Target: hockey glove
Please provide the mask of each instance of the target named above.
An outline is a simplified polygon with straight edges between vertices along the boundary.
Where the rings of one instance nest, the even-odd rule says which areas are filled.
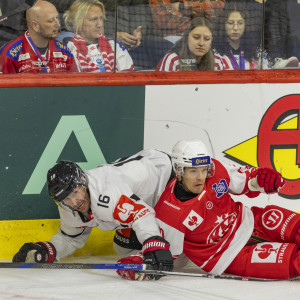
[[[142,249],[143,254],[144,258],[144,262],[147,266],[145,269],[150,270],[172,271],[174,266],[173,259],[172,255],[169,249],[170,245],[166,240],[159,236],[153,236],[144,241]],[[158,275],[150,274],[146,276],[151,279],[159,280],[163,275]]]
[[[130,280],[137,280],[141,281],[145,279],[146,278],[146,274],[139,273],[138,270],[131,270],[123,269],[119,269],[116,271],[118,275],[125,279]],[[143,264],[144,262],[143,258],[141,254],[135,254],[137,255],[132,255],[128,257],[122,258],[121,259],[117,261],[117,263],[122,264]]]
[[[275,170],[268,168],[259,168],[255,174],[254,173],[255,177],[250,180],[248,185],[250,190],[255,191],[265,192],[265,193],[269,194],[278,192],[279,189],[284,186],[285,182],[285,181],[280,173]]]
[[[25,243],[20,249],[14,256],[13,258],[13,262],[18,262],[35,263],[33,262],[42,263],[51,263],[55,260],[56,254],[56,250],[53,244],[49,242],[40,242],[36,243]]]

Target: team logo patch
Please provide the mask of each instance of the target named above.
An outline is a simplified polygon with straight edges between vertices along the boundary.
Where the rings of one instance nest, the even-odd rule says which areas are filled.
[[[222,239],[225,234],[232,228],[233,228],[234,224],[236,221],[237,214],[234,212],[235,213],[228,214],[228,213],[217,216],[217,220],[215,221],[215,225],[213,229],[208,236],[207,240],[207,244],[216,243],[221,239]]]
[[[114,218],[123,224],[130,223],[132,223],[136,221],[146,214],[150,213],[150,209],[143,205],[139,204],[135,202],[131,199],[123,195],[122,195],[113,213]]]
[[[19,61],[30,59],[30,54],[28,53],[24,53],[26,54],[20,54],[18,60]]]
[[[184,221],[183,220],[183,225],[184,225],[189,229],[192,231],[196,229],[203,221],[203,218],[198,214],[195,211],[191,210],[191,211]]]
[[[262,222],[264,227],[270,230],[274,230],[275,229],[282,223],[283,217],[283,213],[280,211],[276,209],[271,209],[269,210],[263,214],[262,218]]]
[[[251,263],[282,263],[283,261],[284,253],[288,245],[289,244],[275,243],[259,243],[253,250],[252,256],[251,259]]]
[[[203,157],[198,157],[192,158],[192,166],[194,166],[209,165],[211,163],[210,158],[210,156],[201,156]]]
[[[206,209],[210,209],[209,210],[213,208],[213,203],[211,201],[207,201],[206,205]]]
[[[212,187],[215,191],[216,193],[216,197],[219,198],[224,195],[228,191],[228,187],[227,183],[225,179],[221,179],[219,183],[217,185],[216,183],[212,185]]]
[[[23,44],[22,46],[23,41],[21,40],[15,43],[9,48],[7,52],[7,56],[12,58],[15,61],[19,60],[18,59],[19,54],[23,49]]]
[[[61,51],[63,53],[65,53],[69,55],[71,59],[72,57],[73,59],[73,55],[71,50],[65,45],[61,43],[57,40],[54,40],[56,48],[57,49]]]

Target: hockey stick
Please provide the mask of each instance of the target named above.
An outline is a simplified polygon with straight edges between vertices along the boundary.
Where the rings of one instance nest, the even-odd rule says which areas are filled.
[[[3,268],[16,268],[20,269],[20,268],[24,269],[29,268],[55,269],[120,269],[139,270],[143,270],[143,267],[144,269],[146,265],[140,264],[93,264],[85,263],[87,264],[81,263],[0,263],[0,269]]]
[[[205,274],[193,273],[177,272],[173,272],[154,270],[141,270],[140,273],[148,274],[161,275],[166,276],[164,275],[169,275],[180,276],[204,278],[215,279],[237,280],[242,281],[256,281],[261,282],[288,281],[299,280],[300,276],[292,277],[293,278],[275,279],[256,278],[254,277],[245,277],[233,275],[219,275]]]
[[[270,282],[279,281],[291,281],[300,279],[300,275],[292,278],[278,279],[266,279],[262,278],[246,277],[231,275],[220,275],[202,274],[196,273],[174,272],[154,270],[146,270],[146,265],[140,264],[104,264],[64,263],[0,263],[0,268],[11,268],[26,269],[30,268],[53,269],[113,269],[117,269],[138,270],[138,272],[146,274],[163,275],[161,276],[171,275],[176,276],[193,277],[215,279],[223,279],[230,280],[249,281]]]

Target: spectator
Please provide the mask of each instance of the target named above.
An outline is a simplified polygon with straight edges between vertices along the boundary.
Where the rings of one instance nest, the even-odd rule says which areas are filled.
[[[67,29],[75,33],[75,35],[67,45],[73,51],[78,67],[81,72],[103,72],[126,71],[133,71],[134,67],[133,62],[127,50],[118,42],[116,42],[116,46],[114,40],[109,40],[103,35],[104,29],[103,23],[105,16],[105,9],[103,3],[97,0],[75,0],[68,10],[64,15],[64,18]],[[116,59],[115,56],[115,46],[116,48]]]
[[[214,70],[214,57],[213,53],[211,49],[212,39],[212,31],[210,23],[206,18],[200,17],[195,17],[190,23],[183,36],[180,40],[176,42],[170,53],[166,54],[157,67],[157,71],[176,71],[199,70]]]
[[[55,6],[47,1],[38,0],[35,5],[26,11],[26,18],[28,29],[23,35],[7,44],[1,49],[0,56],[0,71],[3,73],[21,73],[25,72],[36,73],[62,72],[71,71],[78,71],[72,54],[68,48],[55,39],[58,35],[60,25],[58,19],[58,14]]]
[[[153,21],[148,0],[115,0],[117,1],[103,0],[106,9],[105,30],[105,35],[109,37],[115,37],[126,47],[134,62],[135,70],[154,70],[161,59],[165,54],[173,45],[173,44],[162,38],[157,36],[153,33]]]
[[[104,4],[106,11],[105,28],[105,34],[110,37],[115,38],[115,33],[118,40],[125,46],[129,49],[137,48],[141,43],[143,26],[146,15],[143,15],[142,11],[140,11],[140,15],[134,15],[131,13],[131,9],[137,6],[146,4],[147,0],[127,0],[119,1],[103,0],[102,3]],[[116,21],[116,8],[118,12]]]
[[[215,27],[216,36],[213,43],[213,47],[215,52],[216,66],[216,70],[234,70],[265,69],[271,68],[270,67],[267,54],[260,49],[260,35],[261,31],[260,26],[260,20],[254,19],[250,17],[250,12],[256,8],[242,1],[240,2],[227,2],[223,10],[215,20],[216,28]]]
[[[180,1],[168,0],[149,0],[150,5],[153,19],[156,25],[155,29],[156,35],[161,36],[170,41],[174,43],[179,40],[183,33],[186,29],[192,17],[205,16],[213,17],[215,10],[222,9],[224,6],[225,0],[221,0],[203,1],[199,0],[195,1],[188,1],[184,0]]]
[[[292,24],[296,19],[296,24],[298,19],[297,10],[297,0],[290,0],[286,1],[276,0],[269,1],[255,0],[242,0],[246,2],[253,19],[259,21],[260,30],[263,35],[261,39],[262,41],[261,49],[264,49],[268,55],[269,63],[271,67],[275,69],[290,68],[297,68],[299,63],[295,49],[297,48],[294,37],[292,37],[292,30],[296,29]],[[237,1],[235,0],[227,0],[227,3]]]

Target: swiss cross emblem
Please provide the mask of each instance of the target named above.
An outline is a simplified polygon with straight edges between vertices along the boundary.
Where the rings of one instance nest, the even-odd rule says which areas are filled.
[[[189,229],[192,231],[196,229],[203,221],[203,218],[198,214],[195,211],[191,210],[189,214],[183,222],[183,226],[184,225]]]

